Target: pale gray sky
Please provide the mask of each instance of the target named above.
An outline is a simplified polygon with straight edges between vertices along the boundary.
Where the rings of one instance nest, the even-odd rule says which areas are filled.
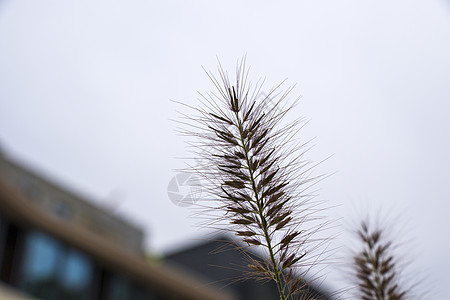
[[[317,173],[337,173],[320,184],[321,198],[339,206],[329,213],[333,218],[355,218],[355,208],[380,207],[394,215],[400,215],[411,229],[405,238],[416,240],[415,249],[419,254],[414,263],[426,274],[438,296],[432,299],[443,300],[448,291],[450,254],[450,133],[450,1],[356,1],[137,1],[4,1],[0,3],[0,141],[4,150],[99,203],[116,207],[118,213],[143,226],[149,235],[148,247],[157,251],[171,250],[183,241],[202,236],[194,227],[196,220],[188,218],[190,210],[174,205],[167,197],[167,183],[176,173],[171,170],[184,166],[176,157],[186,155],[182,139],[175,134],[170,118],[176,118],[176,106],[170,99],[195,105],[198,91],[212,90],[211,85],[200,67],[215,69],[217,55],[227,69],[233,69],[237,60],[247,53],[253,81],[266,76],[269,87],[287,77],[289,84],[298,84],[292,95],[303,97],[295,112],[312,120],[301,133],[305,139],[317,136],[310,158],[317,161],[335,153],[332,158],[318,168]]]

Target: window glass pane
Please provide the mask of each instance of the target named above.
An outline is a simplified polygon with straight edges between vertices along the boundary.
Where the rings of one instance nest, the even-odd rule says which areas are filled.
[[[129,280],[121,276],[113,275],[111,278],[109,285],[109,300],[124,300],[133,299],[132,296],[132,289]]]
[[[60,275],[62,286],[62,291],[63,295],[59,298],[70,300],[73,299],[84,299],[89,291],[92,280],[93,272],[93,267],[91,261],[84,255],[73,249],[68,251],[64,259]]]
[[[27,236],[21,275],[22,273],[20,288],[34,296],[44,299],[55,299],[57,295],[57,268],[62,252],[61,245],[54,239],[42,233],[34,232]]]

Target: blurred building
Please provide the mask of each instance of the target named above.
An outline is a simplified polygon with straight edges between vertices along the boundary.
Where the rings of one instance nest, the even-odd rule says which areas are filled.
[[[261,261],[261,259],[255,254],[238,245],[237,242],[227,236],[222,236],[207,240],[167,255],[166,259],[176,265],[182,266],[191,272],[192,275],[200,278],[214,287],[220,290],[225,291],[238,300],[246,300],[251,299],[266,300],[279,299],[279,293],[276,284],[272,281],[259,281],[255,280],[254,276],[246,276],[249,270],[247,267],[249,258]],[[302,297],[298,299],[306,299],[327,300],[332,299],[330,294],[322,287],[317,286],[313,283],[304,282]]]
[[[146,299],[231,300],[235,299],[224,292],[206,286],[204,282],[189,274],[160,262],[152,262],[145,258],[143,248],[143,232],[137,227],[60,186],[40,175],[33,172],[0,153],[0,299],[21,300],[29,299],[60,300],[113,300]]]

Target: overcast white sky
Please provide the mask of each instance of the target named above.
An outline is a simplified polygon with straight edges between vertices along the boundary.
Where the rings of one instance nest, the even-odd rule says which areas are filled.
[[[357,217],[353,212],[371,207],[379,207],[409,224],[406,239],[415,239],[414,250],[419,254],[413,261],[426,274],[436,295],[433,299],[444,300],[448,292],[450,264],[450,117],[450,1],[358,1],[157,1],[0,1],[0,142],[5,152],[29,164],[67,186],[116,211],[144,227],[148,235],[148,247],[154,251],[169,250],[202,234],[194,228],[196,221],[188,218],[190,210],[176,206],[167,197],[167,184],[184,163],[174,158],[186,155],[182,139],[174,133],[174,124],[168,119],[177,117],[176,106],[170,99],[195,105],[198,91],[212,90],[211,85],[200,67],[215,69],[217,54],[227,69],[233,69],[237,59],[247,54],[253,81],[266,76],[269,87],[285,78],[289,84],[298,84],[292,95],[303,97],[294,113],[312,120],[301,133],[305,139],[317,136],[310,158],[318,161],[334,153],[332,158],[318,168],[317,173],[338,173],[321,183],[321,199],[339,207],[329,212],[332,217],[346,220]]]

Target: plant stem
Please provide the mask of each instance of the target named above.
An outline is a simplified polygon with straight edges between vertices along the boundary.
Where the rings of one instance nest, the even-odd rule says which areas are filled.
[[[244,137],[243,136],[243,130],[242,123],[237,112],[235,114],[237,120],[240,138],[241,146],[243,148],[246,161],[249,172],[251,182],[258,209],[258,214],[260,218],[261,222],[260,226],[263,231],[272,264],[273,264],[274,280],[276,281],[278,289],[280,296],[280,300],[286,300],[286,297],[284,293],[284,288],[281,281],[281,272],[277,263],[276,262],[271,243],[271,241],[268,230],[267,222],[263,214],[263,206],[258,194],[256,187],[255,177],[253,171],[251,167],[249,156],[249,151],[246,146]]]

